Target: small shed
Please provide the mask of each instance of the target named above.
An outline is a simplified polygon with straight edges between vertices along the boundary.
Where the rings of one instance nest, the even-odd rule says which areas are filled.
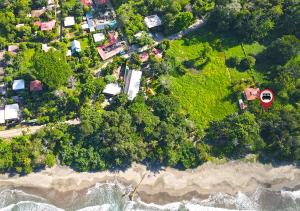
[[[42,84],[42,82],[38,80],[33,80],[35,81],[31,81],[30,84],[30,90],[31,92],[40,91],[43,89]]]
[[[15,80],[13,81],[12,90],[16,91],[20,90],[24,90],[25,88],[25,81],[22,79],[18,80]]]
[[[75,25],[75,18],[72,16],[68,16],[70,17],[66,17],[64,21],[64,25],[65,27],[69,27]]]

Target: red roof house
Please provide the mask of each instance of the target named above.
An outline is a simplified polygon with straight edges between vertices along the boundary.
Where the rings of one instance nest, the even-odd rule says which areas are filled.
[[[246,88],[244,91],[245,98],[249,101],[255,100],[255,99],[259,98],[260,89],[258,88]]]
[[[92,5],[92,0],[81,0],[82,4],[89,7]]]
[[[109,31],[108,36],[110,41],[110,45],[112,45],[116,43],[118,38],[118,33],[114,31],[110,32]]]
[[[98,4],[102,4],[101,5],[109,3],[108,2],[108,0],[97,0]]]
[[[36,91],[41,91],[42,89],[42,82],[38,80],[34,80],[36,81],[31,81],[30,84],[30,90],[31,92]]]
[[[48,31],[52,30],[55,26],[56,21],[54,20],[47,22],[42,22],[40,23],[40,27],[42,31]]]
[[[149,54],[147,52],[143,52],[143,53],[139,55],[139,60],[140,58],[141,62],[145,62],[148,61],[149,57]]]
[[[155,56],[156,58],[161,59],[163,56],[162,52],[159,50],[155,48],[154,49],[153,47],[152,52]]]

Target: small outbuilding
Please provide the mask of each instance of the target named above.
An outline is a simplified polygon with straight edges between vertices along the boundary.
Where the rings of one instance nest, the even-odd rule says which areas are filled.
[[[65,27],[69,27],[75,25],[75,18],[72,16],[68,16],[70,17],[66,17],[64,21],[64,25]]]
[[[12,90],[17,91],[26,89],[25,88],[25,81],[22,79],[18,80],[15,80],[13,81]]]

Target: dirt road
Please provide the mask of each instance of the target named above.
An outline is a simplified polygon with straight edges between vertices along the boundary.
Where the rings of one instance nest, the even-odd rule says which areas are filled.
[[[40,125],[38,126],[32,126],[24,127],[13,129],[6,130],[2,131],[0,131],[0,138],[5,139],[9,139],[15,137],[21,136],[25,134],[33,134],[37,132],[40,129],[47,125]],[[76,125],[80,124],[80,121],[77,119],[73,119],[75,120],[69,120],[64,123],[66,123],[70,125]]]

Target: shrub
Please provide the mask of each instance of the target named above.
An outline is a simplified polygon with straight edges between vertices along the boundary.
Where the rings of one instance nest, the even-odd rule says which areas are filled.
[[[231,68],[238,67],[240,64],[240,59],[238,57],[234,56],[235,57],[231,57],[226,60],[226,65]]]

